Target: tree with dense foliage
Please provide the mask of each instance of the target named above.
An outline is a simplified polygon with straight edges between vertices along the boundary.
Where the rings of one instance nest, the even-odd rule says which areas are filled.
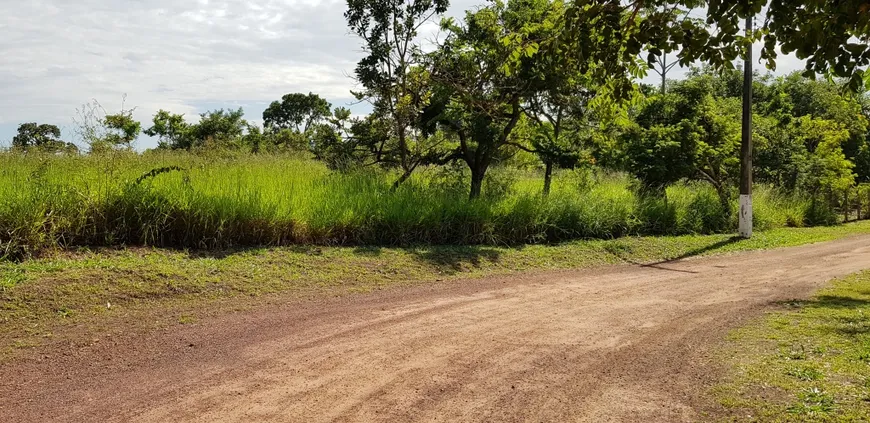
[[[331,104],[316,94],[291,93],[283,96],[280,102],[275,100],[263,113],[264,126],[266,130],[275,132],[286,129],[291,129],[299,133],[307,133],[313,125],[322,121],[330,116]]]
[[[56,125],[32,123],[21,123],[17,130],[17,135],[14,136],[12,142],[12,148],[24,151],[32,149],[36,149],[40,151],[53,152],[75,150],[75,145],[60,140],[61,134],[60,130]]]
[[[829,81],[813,81],[794,73],[785,77],[776,79],[770,86],[771,96],[775,96],[775,101],[771,101],[766,104],[766,112],[780,116],[780,119],[787,122],[794,118],[806,116],[835,122],[848,131],[849,136],[842,146],[844,155],[856,165],[855,172],[859,181],[870,181],[870,147],[867,136],[870,124],[858,96],[853,94],[843,93],[837,83]]]
[[[146,135],[159,138],[159,148],[179,149],[190,149],[193,143],[190,134],[190,126],[185,120],[183,114],[174,114],[168,111],[161,109],[152,117],[152,126],[143,131]]]
[[[441,146],[440,138],[427,136],[419,120],[420,115],[427,106],[431,96],[430,72],[423,66],[424,55],[418,41],[418,30],[436,15],[444,13],[449,5],[448,0],[347,0],[348,10],[344,13],[350,29],[363,39],[366,56],[359,61],[355,70],[356,79],[363,89],[354,93],[358,99],[371,102],[374,108],[371,114],[388,123],[390,131],[382,134],[388,138],[378,143],[382,145],[378,159],[389,165],[394,165],[402,171],[394,186],[398,186],[410,176],[414,170],[438,152]]]
[[[135,120],[132,115],[132,110],[124,110],[115,114],[109,114],[104,117],[103,123],[107,131],[103,139],[108,144],[118,147],[130,148],[134,140],[136,140],[141,132],[141,123]]]
[[[347,170],[357,167],[366,166],[365,161],[371,151],[355,140],[352,133],[354,122],[351,116],[351,112],[347,108],[339,107],[322,123],[315,125],[312,131],[311,151],[317,159],[323,161],[328,167],[338,170]]]
[[[257,145],[248,145],[253,149],[259,149],[262,134],[259,128],[255,129],[244,119],[244,110],[240,108],[235,110],[218,109],[200,114],[200,121],[194,124],[187,123],[182,114],[176,114],[163,110],[159,110],[152,119],[152,126],[143,131],[146,135],[159,137],[159,148],[180,149],[189,150],[196,147],[214,146],[229,147],[240,147],[244,144],[249,143]],[[254,132],[247,139],[245,137],[250,132]]]
[[[311,139],[316,127],[332,117],[331,104],[320,96],[309,92],[308,94],[298,93],[285,94],[280,101],[275,101],[263,112],[264,130],[261,137],[265,148],[271,150],[281,148],[292,151],[308,151],[312,146]]]
[[[232,142],[238,139],[244,134],[248,124],[244,117],[244,112],[242,108],[234,110],[231,109],[227,110],[221,109],[205,112],[200,115],[200,121],[191,128],[191,132],[197,142],[202,143],[214,142],[219,144]]]
[[[736,99],[714,98],[712,77],[708,74],[697,76],[673,85],[671,90],[665,94],[653,96],[640,112],[631,126],[620,137],[628,168],[638,179],[646,191],[662,193],[666,186],[682,179],[694,179],[709,182],[718,194],[722,207],[730,212],[731,192],[739,170],[738,152],[740,139],[739,116],[740,104]]]
[[[533,95],[541,91],[545,82],[540,73],[538,51],[534,46],[557,32],[562,10],[562,3],[543,0],[515,0],[505,3],[498,1],[476,11],[466,13],[464,25],[457,24],[450,18],[441,25],[448,35],[441,46],[432,55],[435,66],[433,77],[443,88],[439,100],[441,109],[437,120],[460,141],[456,156],[469,167],[471,175],[470,198],[479,198],[487,170],[511,141],[511,135],[523,113],[523,107]],[[519,50],[520,45],[528,45],[526,49]]]
[[[855,183],[855,176],[852,171],[854,165],[846,159],[842,146],[849,138],[848,130],[833,121],[802,116],[794,121],[794,135],[797,141],[806,148],[807,153],[801,162],[802,168],[800,184],[804,191],[816,196],[826,189],[831,194],[840,194],[849,189]]]

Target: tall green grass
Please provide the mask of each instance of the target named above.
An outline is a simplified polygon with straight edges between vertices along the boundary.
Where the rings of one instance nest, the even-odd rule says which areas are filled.
[[[557,174],[549,198],[542,198],[540,176],[515,170],[493,169],[485,185],[485,197],[469,202],[461,168],[425,168],[396,190],[390,190],[394,175],[373,171],[345,174],[330,172],[318,162],[300,158],[267,156],[207,157],[167,152],[145,154],[117,153],[106,156],[78,156],[72,157],[0,154],[0,256],[20,256],[55,247],[137,245],[203,249],[261,245],[283,245],[299,243],[393,245],[424,244],[502,244],[544,243],[583,238],[609,238],[639,234],[681,234],[731,231],[736,225],[735,217],[725,213],[712,190],[704,184],[681,184],[667,189],[667,199],[639,199],[630,188],[631,180],[621,175],[596,175],[588,171],[567,171]],[[756,220],[762,228],[802,224],[806,202],[779,194],[773,189],[759,189],[755,197]]]

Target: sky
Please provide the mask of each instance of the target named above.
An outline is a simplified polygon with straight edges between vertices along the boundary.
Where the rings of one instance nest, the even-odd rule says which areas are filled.
[[[0,146],[9,144],[20,122],[50,123],[61,127],[64,140],[75,140],[73,118],[81,105],[95,98],[110,113],[119,111],[126,93],[125,108],[135,108],[134,117],[148,127],[153,113],[162,108],[196,121],[198,114],[212,109],[244,107],[247,120],[260,124],[262,112],[268,104],[289,92],[314,92],[329,100],[334,106],[349,106],[355,113],[367,113],[365,104],[355,104],[349,91],[355,87],[352,72],[362,53],[360,40],[348,31],[344,18],[345,0],[0,0]],[[448,15],[459,16],[485,0],[453,0]],[[777,75],[802,68],[801,60],[784,56],[779,62]],[[156,140],[142,136],[135,146],[140,150],[156,146]],[[652,72],[646,81],[654,82],[656,77]],[[673,77],[679,78],[682,71],[676,70]]]

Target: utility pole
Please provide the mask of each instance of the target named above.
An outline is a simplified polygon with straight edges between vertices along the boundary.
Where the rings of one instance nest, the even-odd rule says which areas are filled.
[[[752,45],[748,44],[744,59],[744,68],[742,122],[741,157],[740,191],[739,200],[739,221],[738,230],[741,237],[749,239],[752,235],[753,224],[752,201],[751,193],[752,189],[752,82]],[[746,21],[746,36],[750,36],[752,29],[752,16],[747,16]]]
[[[653,67],[653,69],[656,73],[660,75],[661,79],[661,94],[666,94],[666,75],[673,67],[679,63],[678,61],[673,62],[669,64],[667,62],[667,58],[666,53],[663,53],[661,57],[658,57],[656,63],[660,68]]]

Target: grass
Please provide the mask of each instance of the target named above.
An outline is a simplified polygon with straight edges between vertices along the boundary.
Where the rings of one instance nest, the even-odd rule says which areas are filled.
[[[809,301],[796,301],[784,304],[784,309],[773,313],[758,321],[734,332],[727,353],[731,356],[732,376],[728,382],[717,388],[717,395],[731,415],[730,421],[797,422],[870,422],[870,270],[836,281]]]
[[[33,346],[71,337],[76,328],[85,327],[87,333],[110,331],[124,326],[116,322],[124,320],[144,321],[143,313],[151,313],[155,324],[194,323],[199,315],[226,306],[231,308],[260,303],[278,295],[281,299],[354,293],[413,284],[532,270],[572,269],[625,262],[648,262],[702,255],[790,246],[830,240],[861,233],[870,233],[870,222],[858,222],[834,227],[782,228],[759,233],[750,240],[740,240],[727,235],[694,235],[655,237],[626,237],[618,239],[578,241],[552,245],[532,245],[515,248],[486,246],[358,247],[296,246],[203,252],[146,248],[61,251],[46,257],[20,262],[0,262],[0,349],[7,358]]]
[[[608,239],[629,235],[664,235],[720,233],[736,227],[735,216],[728,220],[710,186],[701,183],[676,185],[667,190],[668,200],[638,200],[626,176],[593,174],[591,170],[565,171],[557,174],[549,199],[541,198],[541,176],[532,172],[495,168],[489,174],[482,199],[469,201],[462,167],[424,168],[396,191],[390,190],[395,174],[373,171],[348,174],[333,173],[316,161],[278,156],[211,157],[171,152],[154,152],[142,155],[115,152],[107,156],[52,156],[0,154],[0,257],[27,258],[49,249],[89,246],[149,246],[200,249],[311,244],[326,245],[512,245],[550,243],[589,238]],[[759,187],[755,200],[757,227],[762,229],[803,224],[805,201],[777,194],[773,189]]]

